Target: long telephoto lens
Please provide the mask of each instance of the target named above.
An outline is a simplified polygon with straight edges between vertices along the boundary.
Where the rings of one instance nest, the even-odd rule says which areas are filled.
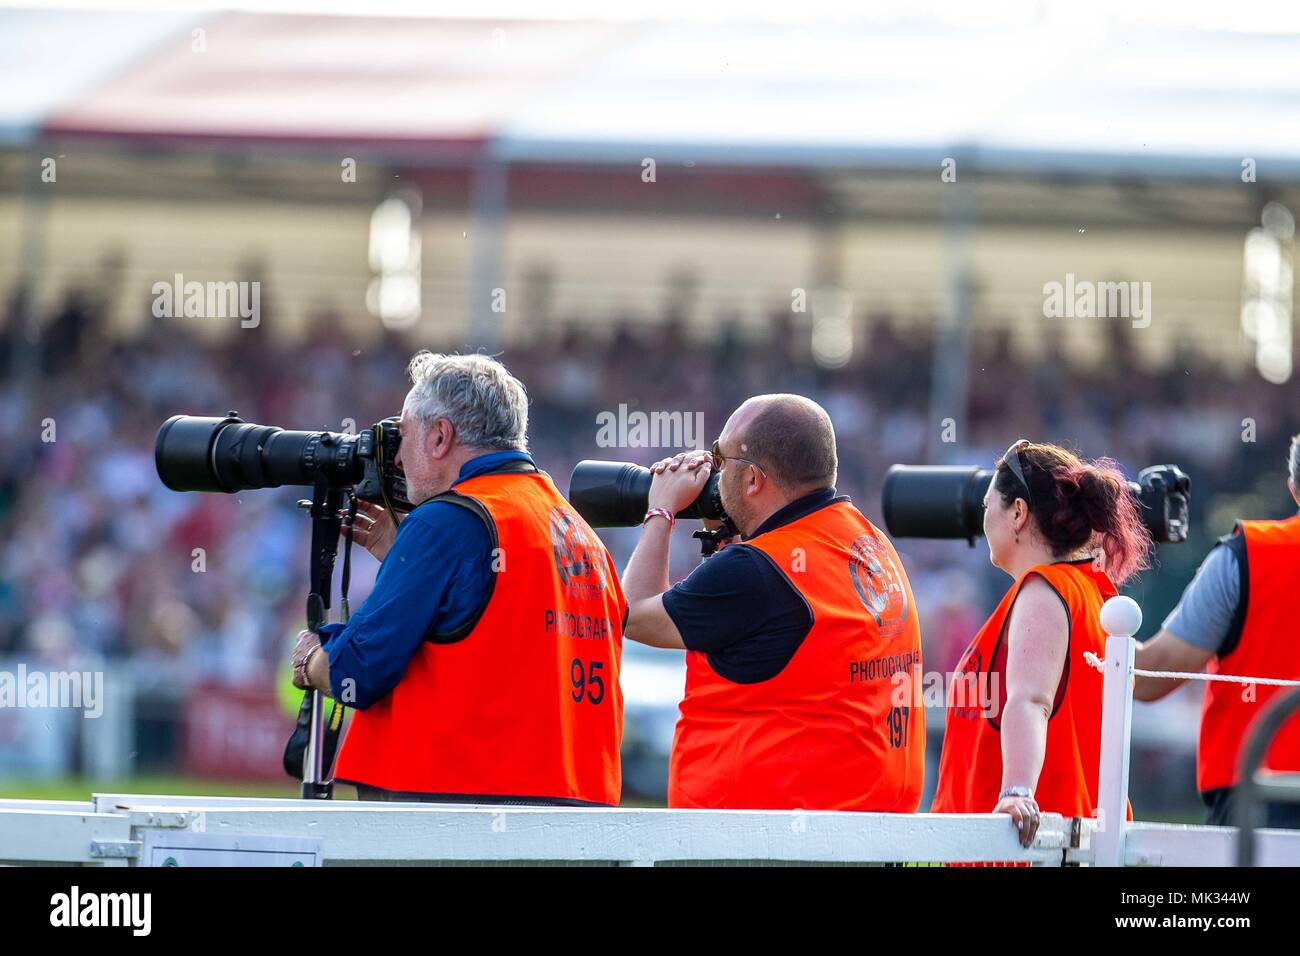
[[[287,431],[276,427],[244,423],[233,411],[224,418],[174,415],[161,426],[155,445],[155,464],[163,484],[175,491],[233,492],[286,485],[312,485],[319,475],[339,485],[361,480],[361,465],[355,453],[356,437],[328,432]]]
[[[973,540],[983,534],[982,501],[994,474],[994,470],[965,466],[919,466],[893,465],[887,473],[882,492],[882,506],[886,527],[891,535],[897,537]],[[1137,481],[1128,481],[1129,490],[1137,501],[1139,514],[1154,541],[1160,543],[1179,543],[1187,537],[1190,490],[1190,479],[1177,465],[1157,465],[1141,470]]]
[[[576,465],[572,473],[567,497],[579,514],[593,527],[631,527],[641,524],[647,509],[652,475],[648,468],[629,463],[591,460],[583,460]],[[715,471],[695,501],[677,514],[679,518],[703,518],[721,520],[724,516],[717,490],[719,475]]]
[[[894,465],[887,472],[882,493],[882,509],[887,530],[894,537],[949,539],[964,538],[971,542],[983,533],[982,501],[994,471],[970,466],[920,466]]]

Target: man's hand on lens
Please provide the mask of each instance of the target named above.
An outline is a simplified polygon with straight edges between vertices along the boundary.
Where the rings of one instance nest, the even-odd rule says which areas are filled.
[[[368,551],[378,560],[383,561],[392,545],[396,531],[396,526],[385,508],[373,502],[358,500],[358,508],[353,527],[353,540]],[[346,529],[341,529],[341,534],[346,533]]]
[[[297,643],[291,655],[294,686],[300,689],[307,689],[313,686],[310,679],[309,670],[313,658],[323,653],[318,634],[309,630],[300,631]]]
[[[674,515],[694,502],[705,487],[712,469],[711,452],[697,451],[682,453],[656,462],[650,469],[653,476],[649,494],[648,509],[662,508]]]

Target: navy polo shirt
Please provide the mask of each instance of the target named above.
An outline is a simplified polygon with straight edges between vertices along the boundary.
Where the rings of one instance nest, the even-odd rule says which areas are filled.
[[[753,534],[707,558],[688,577],[663,594],[663,604],[689,650],[705,652],[712,667],[722,677],[736,683],[756,683],[776,677],[790,661],[813,626],[813,613],[803,596],[765,554],[742,542],[804,517],[831,504],[851,500],[846,496],[837,496],[834,488],[824,488],[795,500],[775,512]]]
[[[334,698],[362,711],[392,691],[429,633],[448,633],[468,623],[483,610],[492,592],[491,532],[478,514],[456,504],[431,499],[414,508],[400,523],[391,548],[382,563],[373,590],[347,623],[327,624],[319,631],[329,664],[331,688]],[[501,451],[478,456],[462,464],[456,483],[494,471],[511,462],[533,462],[529,454],[519,451]]]

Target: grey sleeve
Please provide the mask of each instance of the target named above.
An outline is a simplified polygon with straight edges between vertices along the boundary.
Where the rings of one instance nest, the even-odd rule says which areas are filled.
[[[1212,549],[1185,590],[1178,604],[1165,620],[1163,627],[1181,640],[1198,648],[1218,654],[1229,632],[1240,598],[1240,580],[1237,559],[1229,547],[1221,544]]]

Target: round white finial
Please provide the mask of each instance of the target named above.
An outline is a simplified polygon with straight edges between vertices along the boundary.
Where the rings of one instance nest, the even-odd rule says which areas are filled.
[[[1101,625],[1108,636],[1133,636],[1140,629],[1143,618],[1140,606],[1131,597],[1120,595],[1109,599],[1104,603],[1099,616]]]

